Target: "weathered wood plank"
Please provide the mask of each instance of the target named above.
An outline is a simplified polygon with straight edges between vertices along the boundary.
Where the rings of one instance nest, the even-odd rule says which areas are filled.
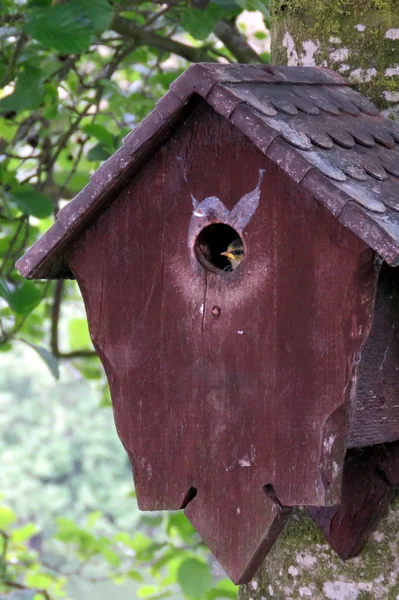
[[[132,462],[139,505],[146,510],[177,509],[187,504],[185,511],[232,579],[238,582],[248,581],[257,569],[286,518],[263,487],[272,484],[279,502],[285,506],[338,503],[346,443],[349,402],[353,395],[359,355],[370,328],[376,277],[371,250],[257,149],[243,134],[208,108],[200,107],[134,178],[92,226],[78,240],[66,260],[78,281],[86,304],[91,335],[106,370],[112,394],[117,430]],[[188,236],[193,209],[191,195],[200,201],[209,196],[217,196],[229,212],[257,183],[259,170],[265,170],[259,206],[243,232],[246,253],[242,265],[231,273],[208,273],[197,260]],[[198,230],[213,218],[209,215],[198,222]]]
[[[399,439],[399,365],[398,361],[399,351],[399,271],[383,263],[378,284],[373,323],[370,335],[362,351],[362,358],[359,369],[359,378],[358,389],[349,434],[349,446],[358,447],[394,441]]]
[[[342,498],[339,506],[329,507],[308,507],[307,511],[323,532],[329,544],[343,560],[359,555],[369,535],[385,512],[395,493],[395,488],[389,484],[381,465],[381,460],[387,458],[387,453],[385,449],[378,446],[368,448],[364,450],[351,450],[346,457],[343,473],[342,490]]]

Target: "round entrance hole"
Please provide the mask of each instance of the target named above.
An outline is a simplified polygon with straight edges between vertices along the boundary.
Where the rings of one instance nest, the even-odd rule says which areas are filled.
[[[195,245],[195,253],[200,263],[209,270],[216,272],[227,272],[231,271],[239,265],[244,255],[244,247],[242,239],[236,230],[224,223],[214,223],[201,230],[197,237]],[[221,253],[231,251],[236,260]]]

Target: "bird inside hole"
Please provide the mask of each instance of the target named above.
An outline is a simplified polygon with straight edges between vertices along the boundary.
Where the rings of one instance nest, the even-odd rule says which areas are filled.
[[[224,256],[228,258],[231,267],[226,270],[233,270],[237,268],[243,259],[244,255],[244,248],[242,240],[239,238],[234,239],[228,246],[227,250],[221,253],[221,256]]]

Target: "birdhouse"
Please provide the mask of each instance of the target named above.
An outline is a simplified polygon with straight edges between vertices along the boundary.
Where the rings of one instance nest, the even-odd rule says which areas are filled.
[[[293,506],[305,506],[342,557],[356,555],[399,481],[399,388],[398,355],[399,281],[395,266],[399,263],[399,128],[337,74],[326,69],[243,65],[196,64],[177,79],[149,116],[125,138],[123,146],[94,173],[89,184],[58,213],[54,226],[18,261],[18,269],[26,278],[76,278],[86,305],[91,337],[109,380],[117,431],[132,464],[139,507],[143,510],[182,509],[234,582],[250,581],[281,531]]]

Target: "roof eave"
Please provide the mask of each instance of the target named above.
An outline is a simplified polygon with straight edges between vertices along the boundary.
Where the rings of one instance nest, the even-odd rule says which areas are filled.
[[[17,263],[18,270],[25,278],[74,278],[63,259],[70,246],[81,232],[112,202],[125,183],[166,140],[196,105],[196,100],[203,99],[218,113],[227,119],[251,140],[254,145],[287,173],[289,177],[309,191],[346,226],[362,239],[391,265],[399,263],[399,242],[392,227],[392,234],[357,204],[354,197],[342,190],[330,179],[321,174],[302,153],[282,139],[279,132],[268,124],[256,110],[234,94],[227,84],[245,84],[254,83],[269,84],[302,83],[318,85],[349,85],[341,76],[327,69],[278,67],[263,65],[225,65],[198,63],[191,66],[171,85],[170,90],[157,104],[151,113],[124,139],[122,147],[95,172],[87,186],[57,214],[56,222],[27,252]],[[355,212],[358,217],[358,223],[354,217]]]

